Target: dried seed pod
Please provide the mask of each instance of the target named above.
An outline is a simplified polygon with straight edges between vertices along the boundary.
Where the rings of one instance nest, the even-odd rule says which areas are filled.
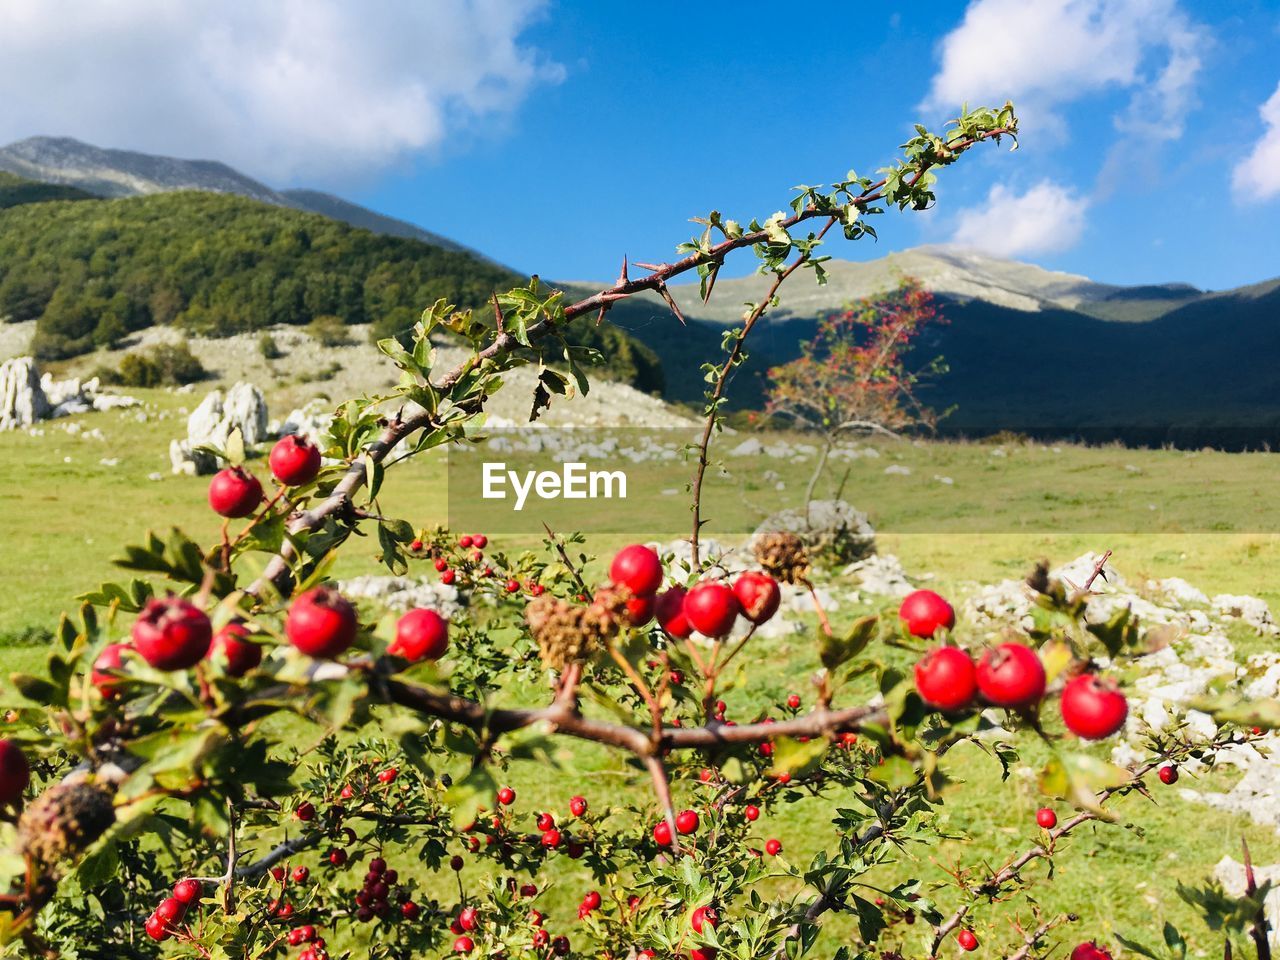
[[[19,845],[22,851],[40,863],[51,866],[65,859],[72,859],[84,851],[115,822],[112,790],[100,785],[70,782],[58,784],[48,789],[29,805],[20,818],[18,828]]]
[[[809,562],[803,541],[797,534],[785,531],[776,531],[761,534],[754,539],[753,548],[757,562],[777,580],[792,584],[802,581],[809,575]]]

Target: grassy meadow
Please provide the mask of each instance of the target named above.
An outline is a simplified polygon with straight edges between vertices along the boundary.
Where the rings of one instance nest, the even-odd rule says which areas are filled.
[[[1115,567],[1131,580],[1180,576],[1207,593],[1252,593],[1280,606],[1280,527],[1269,521],[1279,460],[1271,455],[986,443],[909,444],[877,441],[878,454],[832,464],[818,495],[842,484],[844,497],[871,514],[882,552],[897,554],[912,574],[932,574],[931,587],[959,595],[974,584],[1022,575],[1036,557],[1065,561],[1087,550],[1113,549]],[[205,505],[205,479],[169,475],[167,441],[185,430],[179,407],[194,407],[198,397],[141,390],[151,420],[141,423],[133,409],[43,423],[44,436],[0,433],[0,665],[5,673],[30,668],[42,658],[36,630],[53,627],[74,596],[115,575],[110,561],[123,543],[174,525],[203,541],[214,541],[220,525]],[[1221,947],[1176,895],[1176,884],[1198,882],[1224,854],[1238,858],[1242,834],[1260,863],[1280,862],[1280,841],[1272,830],[1179,798],[1178,790],[1154,786],[1155,803],[1135,796],[1116,805],[1122,825],[1081,830],[1054,858],[1057,877],[1035,891],[1045,911],[1078,913],[1080,937],[1118,933],[1155,943],[1159,922],[1170,918],[1191,937],[1195,956],[1220,956]],[[956,865],[998,864],[1035,841],[1034,811],[1041,803],[1032,778],[1016,775],[1001,785],[998,763],[974,747],[951,753],[946,765],[958,783],[944,808],[948,824],[974,840],[903,851],[923,880],[940,880]],[[723,470],[713,470],[705,500],[709,537],[747,533],[768,511],[799,502],[813,459],[724,456],[748,435],[719,439]],[[615,756],[587,746],[562,745],[558,758],[573,775],[531,764],[509,771],[525,809],[565,809],[567,782],[595,797],[645,802],[641,780]],[[769,666],[726,695],[731,715],[747,715],[795,690],[805,695],[818,658],[807,633],[758,643],[754,655]],[[430,527],[450,514],[448,475],[442,456],[425,456],[390,473],[381,500],[382,512]],[[828,812],[811,803],[788,807],[759,824],[762,838],[779,836],[792,863],[805,863],[829,838]],[[680,461],[629,465],[635,485],[652,490],[683,489],[690,469]],[[339,576],[376,572],[376,542],[351,541],[335,573]],[[569,871],[549,896],[552,915],[565,919],[590,881]],[[1000,907],[980,909],[977,934],[994,948],[1015,942]],[[655,534],[680,535],[689,521],[680,496],[667,495],[672,507],[645,515]],[[590,539],[591,551],[602,555],[636,534],[615,529]],[[537,543],[535,535],[488,531],[499,550]],[[833,616],[839,624],[875,608],[844,604]],[[1046,755],[1027,738],[1023,764],[1034,768]],[[1259,649],[1259,639],[1241,631],[1232,638],[1243,652]],[[1214,773],[1210,787],[1224,787],[1234,774]],[[834,930],[852,930],[851,920],[833,916]],[[597,519],[587,510],[578,515],[588,530]],[[938,897],[944,909],[955,906],[948,889]],[[844,937],[823,939],[828,956]],[[909,653],[889,650],[888,657],[908,663]],[[14,692],[0,688],[0,703],[14,700]],[[694,783],[680,783],[682,795],[699,789]]]

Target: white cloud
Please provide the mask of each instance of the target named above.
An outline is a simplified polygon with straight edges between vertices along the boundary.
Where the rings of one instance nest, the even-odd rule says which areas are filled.
[[[930,108],[953,110],[963,101],[1000,103],[1012,98],[1031,135],[1063,127],[1056,107],[1112,88],[1132,91],[1128,105],[1113,121],[1125,133],[1174,140],[1183,133],[1182,113],[1192,104],[1205,31],[1182,14],[1174,0],[972,0],[960,25],[941,41],[941,62],[924,105]]]
[[[1280,195],[1280,84],[1276,90],[1260,108],[1259,112],[1265,129],[1248,155],[1239,161],[1233,169],[1232,185],[1238,199],[1270,199]]]
[[[5,0],[0,11],[0,143],[36,134],[71,135],[100,145],[224,160],[250,173],[279,182],[305,178],[334,179],[391,164],[410,152],[433,148],[471,120],[513,110],[536,83],[558,81],[562,69],[520,41],[522,32],[541,12],[545,0],[380,0],[371,4],[331,0],[185,0],[119,0],[110,4],[77,0]]]
[[[1018,195],[1002,184],[994,185],[982,205],[960,213],[951,241],[959,245],[975,248],[996,256],[1013,257],[1059,252],[1074,246],[1084,230],[1087,203],[1067,187],[1045,180]]]

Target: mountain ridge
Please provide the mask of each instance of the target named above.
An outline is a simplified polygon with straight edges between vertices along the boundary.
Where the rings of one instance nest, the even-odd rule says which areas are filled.
[[[237,195],[278,206],[320,214],[380,234],[418,240],[455,252],[464,252],[496,264],[489,256],[417,225],[378,212],[323,191],[306,188],[275,189],[217,160],[179,158],[121,149],[99,147],[71,137],[34,136],[0,147],[0,170],[32,180],[73,187],[104,198],[117,198],[183,190],[196,190]]]

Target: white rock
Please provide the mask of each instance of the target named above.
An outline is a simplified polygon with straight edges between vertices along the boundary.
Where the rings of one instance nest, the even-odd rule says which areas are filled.
[[[402,612],[412,608],[423,608],[435,610],[446,618],[456,615],[462,610],[457,589],[453,586],[425,579],[380,575],[366,575],[343,581],[338,585],[342,593],[349,598],[368,599],[393,612]]]
[[[757,456],[761,453],[763,446],[758,439],[752,438],[748,438],[729,451],[729,455],[737,457],[744,456]]]
[[[41,379],[33,357],[11,358],[0,365],[0,430],[8,430],[28,427],[49,415],[50,407],[42,386]]]
[[[843,575],[853,577],[859,584],[862,589],[873,594],[903,597],[914,589],[898,557],[891,554],[877,554],[846,566],[842,571]]]
[[[904,465],[896,464],[892,464],[884,469],[884,474],[889,475],[909,476],[912,472],[910,468]]]
[[[1216,612],[1224,618],[1238,619],[1255,628],[1259,634],[1265,635],[1280,632],[1265,601],[1257,597],[1222,594],[1213,597],[1212,604]]]

